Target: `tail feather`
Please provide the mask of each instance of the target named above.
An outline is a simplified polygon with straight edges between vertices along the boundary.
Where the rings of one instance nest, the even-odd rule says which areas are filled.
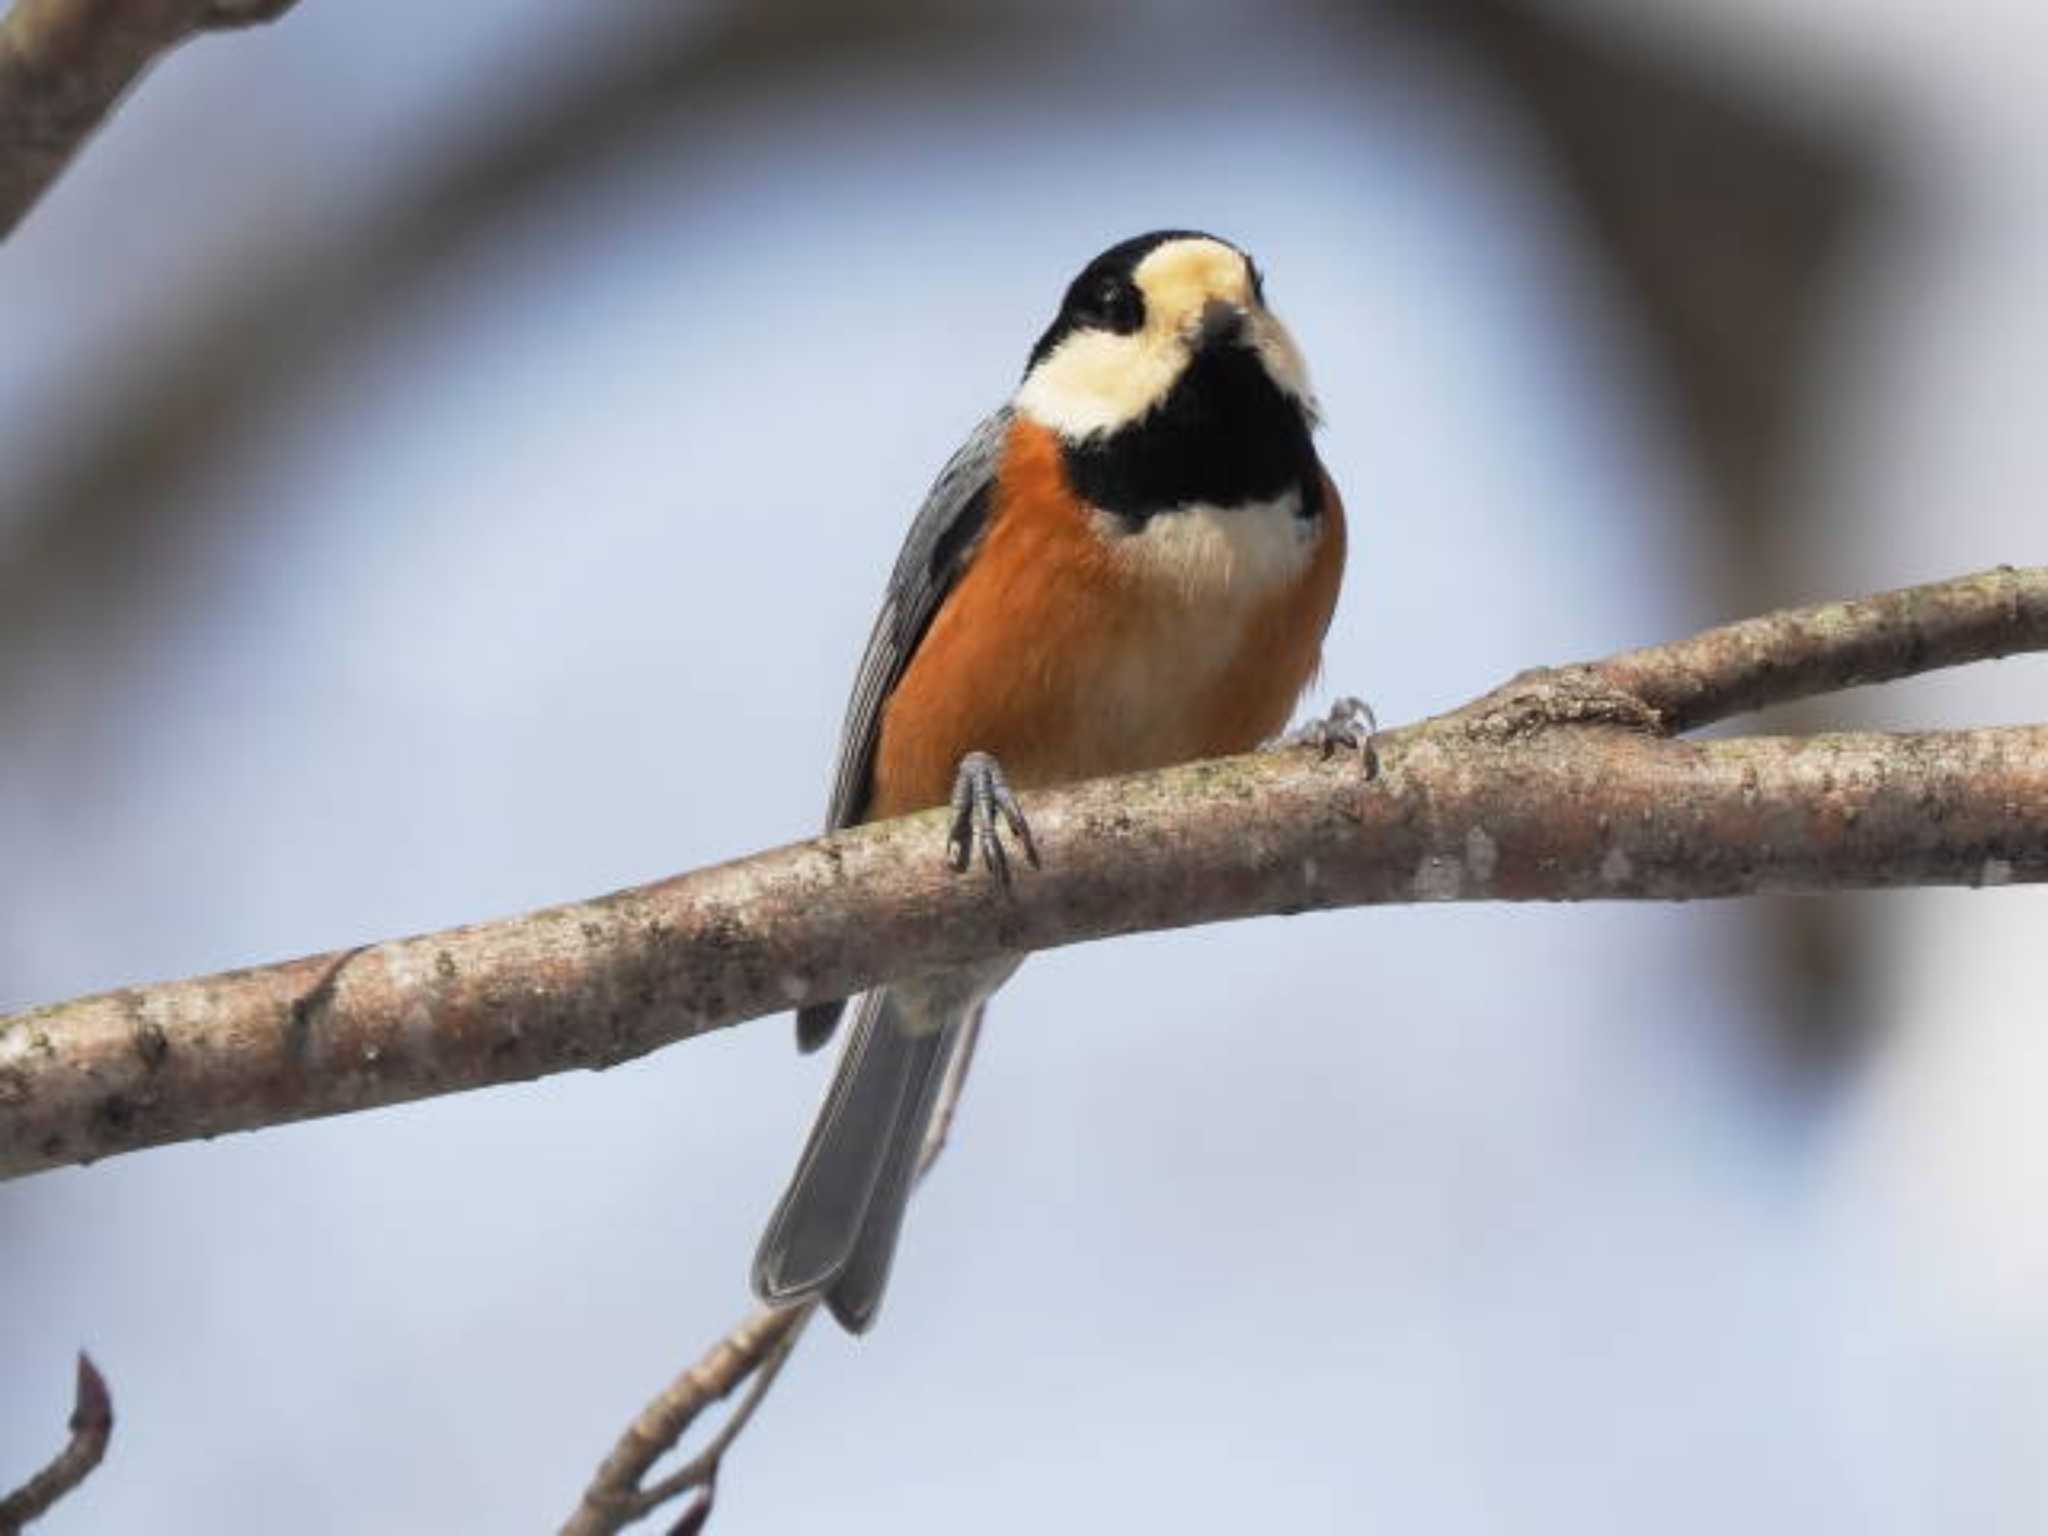
[[[917,1033],[907,1030],[887,988],[864,996],[844,1055],[789,1186],[768,1224],[754,1262],[754,1289],[770,1303],[790,1302],[832,1291],[834,1312],[857,1331],[874,1315],[944,1067],[957,1026]],[[852,1270],[847,1305],[863,1322],[850,1322],[837,1293]]]
[[[833,1314],[849,1332],[864,1333],[874,1321],[890,1271],[910,1194],[916,1181],[925,1146],[961,1022],[955,1018],[933,1037],[939,1045],[906,1096],[903,1110],[875,1184],[857,1241],[825,1297]]]

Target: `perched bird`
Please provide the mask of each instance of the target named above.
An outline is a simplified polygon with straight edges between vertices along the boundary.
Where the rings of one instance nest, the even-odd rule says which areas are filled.
[[[993,875],[1009,878],[998,816],[1033,863],[1037,853],[1013,791],[1246,751],[1279,732],[1316,668],[1344,568],[1345,530],[1339,498],[1310,441],[1318,413],[1297,344],[1266,304],[1261,272],[1246,253],[1209,234],[1166,230],[1123,241],[1091,261],[1072,282],[1010,401],[981,423],[941,472],[907,535],[853,685],[827,817],[828,830],[952,804],[949,856],[964,871],[977,847]],[[821,1296],[848,1330],[863,1332],[875,1318],[922,1149],[953,1057],[1021,956],[888,985],[862,996],[843,1057],[790,1185],[764,1233],[754,1267],[755,1290],[773,1304]],[[845,1004],[836,1000],[799,1011],[799,1046],[812,1051],[829,1039]],[[1316,738],[1351,740],[1347,710]]]

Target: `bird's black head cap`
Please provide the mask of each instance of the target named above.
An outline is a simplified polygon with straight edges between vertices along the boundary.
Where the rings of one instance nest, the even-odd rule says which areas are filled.
[[[1190,229],[1165,229],[1134,236],[1112,246],[1091,260],[1068,286],[1056,317],[1035,345],[1026,364],[1027,373],[1075,330],[1096,329],[1121,334],[1133,334],[1145,324],[1144,298],[1134,278],[1137,266],[1159,246],[1178,239],[1205,240],[1224,245],[1231,244],[1213,235]]]

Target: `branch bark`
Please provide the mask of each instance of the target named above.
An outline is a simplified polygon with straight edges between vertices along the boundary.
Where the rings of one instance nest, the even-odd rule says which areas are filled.
[[[1665,734],[1765,704],[2048,645],[2048,568],[2002,569],[1958,580],[1756,619],[1591,664],[1527,673],[1460,710],[1380,737],[1378,778],[1300,752],[1265,754],[1074,786],[1028,798],[1046,867],[1010,884],[954,876],[942,862],[942,811],[823,837],[639,888],[519,917],[188,981],[127,989],[0,1018],[0,1177],[149,1146],[624,1061],[676,1040],[897,976],[1135,931],[1342,906],[1444,900],[1696,899],[1760,892],[2048,881],[2048,724],[1956,732],[1674,741]]]
[[[254,25],[280,17],[296,0],[18,0],[0,23],[0,240],[10,234],[149,65],[180,42],[199,33]]]
[[[103,1460],[114,1424],[111,1397],[102,1375],[83,1351],[78,1357],[73,1411],[68,1424],[71,1440],[46,1466],[15,1491],[0,1499],[0,1536],[16,1536],[27,1525],[44,1514],[85,1479]]]

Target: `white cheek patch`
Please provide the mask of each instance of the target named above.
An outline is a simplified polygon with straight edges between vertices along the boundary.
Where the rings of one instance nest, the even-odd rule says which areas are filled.
[[[1299,579],[1313,557],[1322,522],[1300,517],[1300,493],[1290,492],[1278,498],[1230,508],[1197,503],[1151,516],[1135,531],[1113,514],[1096,513],[1096,527],[1118,565],[1147,584],[1157,584],[1226,627],[1229,619],[1243,617],[1274,592]]]
[[[1015,404],[1022,411],[1070,441],[1114,431],[1143,417],[1165,399],[1187,362],[1187,348],[1177,337],[1145,331],[1134,335],[1082,330],[1067,337],[1032,370],[1017,392]]]
[[[1179,239],[1161,245],[1138,264],[1132,277],[1143,297],[1145,322],[1135,334],[1081,329],[1068,335],[1028,373],[1014,400],[1019,410],[1071,441],[1113,433],[1142,420],[1165,401],[1191,360],[1190,346],[1206,306],[1217,299],[1240,307],[1245,317],[1244,341],[1278,389],[1299,403],[1312,422],[1318,414],[1301,353],[1284,324],[1255,298],[1247,259],[1230,247],[1209,239]]]
[[[1189,346],[1180,331],[1151,326],[1135,335],[1083,330],[1069,335],[1029,373],[1013,400],[1018,409],[1073,443],[1097,434],[1110,434],[1138,422],[1164,402],[1190,360]],[[1270,378],[1281,391],[1299,403],[1313,424],[1319,414],[1302,355],[1287,328],[1267,310],[1251,311],[1246,336]]]

